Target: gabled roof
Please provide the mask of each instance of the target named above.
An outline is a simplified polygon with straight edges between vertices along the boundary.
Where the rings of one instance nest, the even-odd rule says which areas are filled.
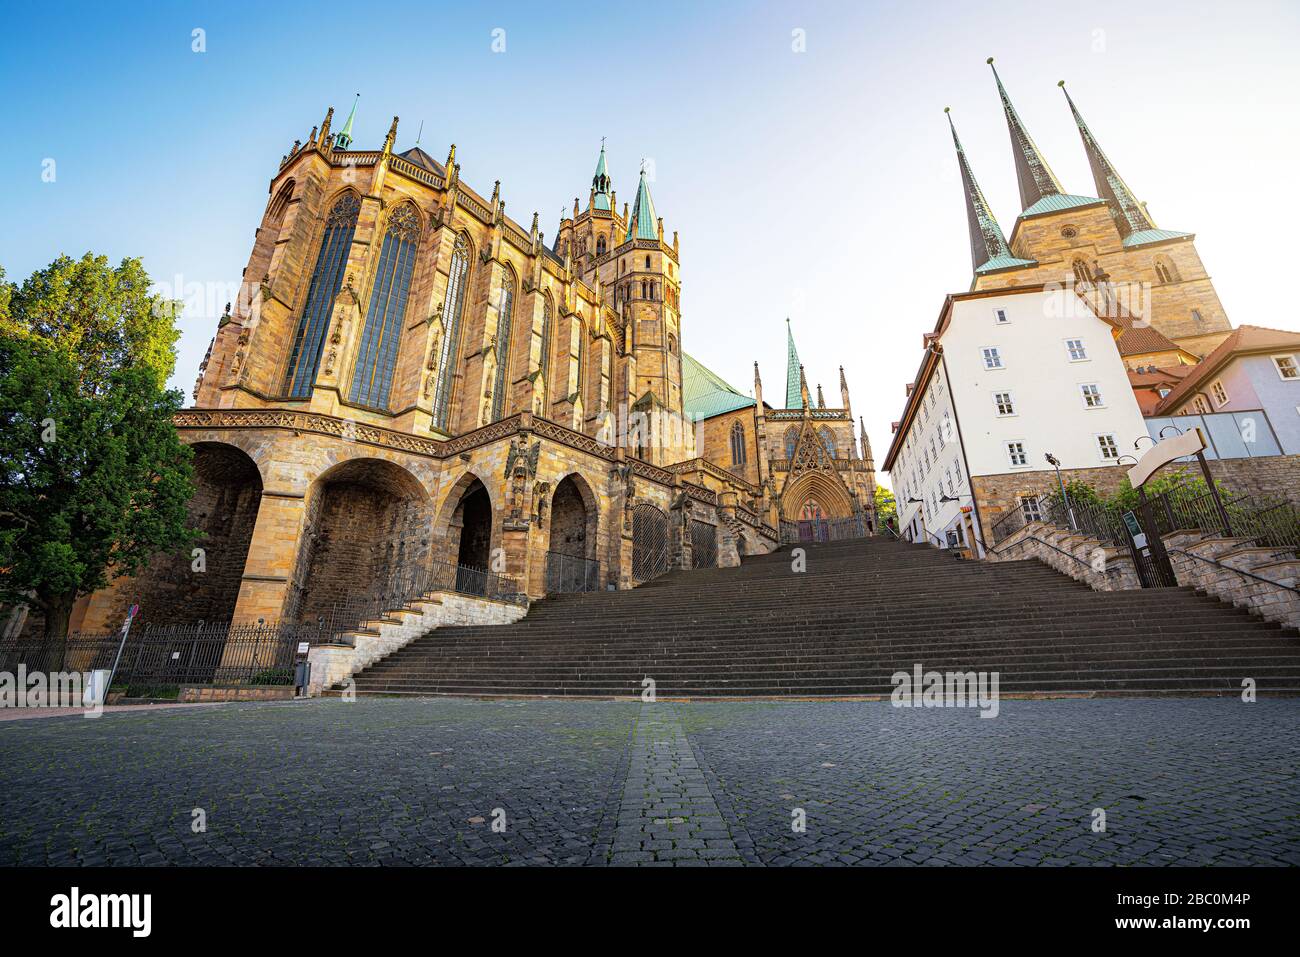
[[[1121,356],[1166,352],[1175,352],[1182,351],[1178,345],[1149,324],[1141,324],[1125,311],[1120,314],[1119,320],[1123,330],[1116,342]]]
[[[1068,209],[1093,205],[1101,205],[1104,201],[1098,198],[1067,194],[1056,194],[1043,197],[1024,210],[1019,217],[1025,218]]]
[[[444,172],[443,166],[417,146],[398,154],[402,158],[440,175]]]
[[[1242,325],[1235,330],[1208,356],[1195,366],[1176,388],[1160,404],[1156,411],[1163,413],[1175,409],[1234,358],[1239,355],[1300,349],[1300,333],[1250,325]]]
[[[1130,248],[1185,238],[1192,238],[1194,234],[1161,229],[1147,229],[1132,233],[1122,239],[1123,247]]]
[[[687,353],[682,352],[683,404],[686,417],[693,420],[699,420],[755,405],[754,399],[741,393],[716,374],[701,364]]]

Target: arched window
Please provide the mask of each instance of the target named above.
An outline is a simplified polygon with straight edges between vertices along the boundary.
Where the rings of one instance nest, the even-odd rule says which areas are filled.
[[[458,343],[470,263],[470,248],[466,238],[461,234],[456,240],[450,265],[447,292],[443,310],[444,334],[439,355],[438,380],[434,401],[433,416],[434,425],[441,430],[446,430],[453,390],[456,360],[459,354]]]
[[[390,218],[383,242],[371,292],[369,306],[354,371],[351,393],[353,402],[375,408],[387,408],[402,330],[404,316],[420,231],[419,215],[413,206],[405,204],[398,207]]]
[[[731,428],[730,441],[732,463],[737,466],[746,464],[746,446],[744,430],[741,422],[735,422]]]
[[[828,428],[822,427],[819,431],[818,435],[820,440],[828,455],[832,458],[836,458],[836,445],[834,437]]]
[[[544,378],[549,376],[549,368],[551,345],[552,307],[551,300],[547,297],[544,301],[541,334],[539,367],[541,374]]]
[[[302,313],[295,331],[285,378],[284,391],[292,397],[308,397],[315,380],[332,306],[341,286],[360,207],[360,201],[356,194],[349,192],[338,200],[330,211]]]
[[[647,270],[651,269],[651,257],[648,255],[646,255],[645,260],[645,267]]]
[[[789,460],[793,458],[799,435],[798,429],[794,427],[790,427],[785,433],[784,440],[785,458]]]
[[[605,254],[607,249],[606,238],[602,235],[597,238],[596,252],[598,256]]]
[[[1161,256],[1156,259],[1154,264],[1158,279],[1162,283],[1167,283],[1178,282],[1180,278],[1178,272],[1170,260],[1163,256]]]
[[[1081,259],[1077,259],[1073,261],[1072,268],[1076,285],[1086,288],[1090,288],[1092,284],[1091,275],[1085,262]]]
[[[824,515],[823,511],[819,503],[814,499],[811,498],[806,500],[801,508],[800,515],[800,520],[805,521],[814,521],[822,519]]]
[[[507,273],[502,289],[497,329],[496,358],[496,372],[493,392],[491,420],[495,421],[501,418],[505,405],[504,400],[505,391],[508,381],[508,370],[510,351],[510,342],[513,319],[514,291],[514,279]]]

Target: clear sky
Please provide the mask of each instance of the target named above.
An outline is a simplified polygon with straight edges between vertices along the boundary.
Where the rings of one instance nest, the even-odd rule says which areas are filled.
[[[574,3],[70,3],[9,7],[0,39],[6,146],[0,153],[0,265],[17,281],[62,252],[141,256],[152,277],[189,298],[175,382],[188,393],[229,288],[240,279],[280,156],[333,106],[344,112],[360,92],[355,147],[377,149],[393,115],[401,115],[398,150],[412,146],[423,122],[422,147],[440,160],[454,140],[465,181],[485,195],[500,178],[509,213],[526,226],[536,209],[549,239],[564,207],[586,197],[602,135],[620,203],[633,198],[640,159],[653,160],[653,194],[667,232],[681,231],[683,345],[745,393],[758,359],[769,398],[784,395],[785,317],[790,316],[807,374],[838,405],[837,366],[845,365],[855,412],[864,414],[879,463],[944,294],[969,288],[970,264],[960,181],[942,108],[950,105],[975,172],[1007,234],[1019,210],[1009,139],[986,59],[992,54],[1022,117],[1068,192],[1096,193],[1075,127],[1056,81],[1063,78],[1103,146],[1161,227],[1192,232],[1232,322],[1298,329],[1300,317],[1280,291],[1294,280],[1292,231],[1300,221],[1296,171],[1300,147],[1300,3],[1096,2]],[[495,29],[504,30],[505,52],[492,52]],[[202,30],[206,52],[193,52],[195,28]]]

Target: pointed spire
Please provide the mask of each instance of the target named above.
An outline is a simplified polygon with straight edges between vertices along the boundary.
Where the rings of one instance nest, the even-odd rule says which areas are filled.
[[[1062,80],[1057,83],[1065,94],[1081,136],[1099,195],[1105,200],[1122,237],[1126,238],[1135,233],[1156,228],[1144,205],[1138,201],[1101,148],[1083,119]]]
[[[850,408],[849,392],[843,366],[841,365],[839,369],[840,385],[842,401],[842,407],[847,410]]]
[[[444,168],[449,178],[456,167],[456,146],[453,142],[450,147],[447,159]]]
[[[787,350],[788,354],[787,369],[786,409],[800,408],[800,377],[802,368],[792,335],[789,318],[787,316]]]
[[[349,149],[353,139],[352,131],[356,112],[357,104],[360,95],[358,92],[355,99],[344,127],[335,137],[335,148],[342,150]]]
[[[817,407],[820,409],[826,409],[822,386],[819,382],[817,385]]]
[[[605,138],[602,136],[599,156],[592,182],[592,209],[612,210],[611,191],[611,181],[607,171],[605,147]]]
[[[860,415],[860,442],[862,458],[866,461],[867,468],[874,471],[874,464],[872,452],[865,425],[863,418]]]
[[[801,408],[806,412],[810,406],[810,397],[803,365],[799,365],[799,376]]]
[[[325,117],[320,126],[319,141],[322,145],[328,144],[330,137],[332,121],[334,110],[331,105],[327,110]]]
[[[1029,264],[1029,260],[1022,260],[1012,257],[1004,236],[973,174],[951,117],[950,108],[945,106],[959,163],[965,193],[973,270],[977,273],[986,267],[995,268]]]
[[[625,241],[635,238],[653,240],[658,238],[656,223],[658,219],[646,180],[645,166],[643,162],[640,174],[637,193],[632,209],[632,217],[629,221]]]
[[[388,132],[385,137],[382,149],[383,154],[391,154],[398,127],[399,118],[394,116]]]
[[[1016,172],[1023,210],[1027,210],[1045,197],[1059,195],[1063,192],[1059,182],[1042,156],[1014,108],[993,63],[993,58],[989,57],[987,61],[993,72],[1006,117],[1015,157]]]

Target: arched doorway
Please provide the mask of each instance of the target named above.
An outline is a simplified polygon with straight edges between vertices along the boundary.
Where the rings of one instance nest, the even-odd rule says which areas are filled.
[[[384,594],[401,592],[401,584],[427,566],[430,551],[429,502],[423,487],[411,473],[396,464],[380,459],[353,459],[335,466],[318,477],[307,494],[306,522],[290,588],[287,616],[300,621],[334,620],[347,615],[347,609]]]
[[[568,475],[558,483],[550,505],[549,536],[546,570],[546,589],[548,593],[598,590],[600,586],[600,570],[596,555],[596,501],[588,486],[577,475]]]
[[[120,613],[112,620],[119,621],[132,601],[140,605],[137,625],[203,621],[214,622],[229,620],[233,615],[262,496],[262,479],[257,465],[241,448],[218,442],[194,443],[193,473],[195,492],[188,505],[188,522],[203,533],[193,547],[202,551],[158,555],[137,579],[134,588],[121,588]]]
[[[462,567],[484,571],[489,568],[491,548],[491,527],[492,509],[490,497],[483,483],[476,479],[462,497],[453,520],[460,528],[456,563]]]

